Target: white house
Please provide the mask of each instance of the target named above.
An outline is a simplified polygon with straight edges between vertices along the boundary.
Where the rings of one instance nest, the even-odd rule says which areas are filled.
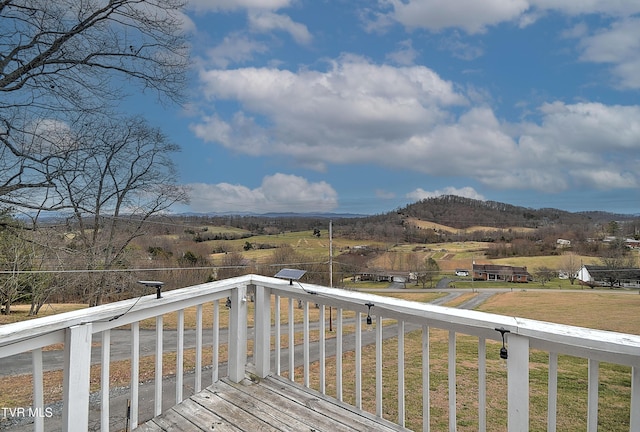
[[[640,287],[640,269],[635,268],[619,269],[612,269],[605,266],[587,265],[583,265],[577,274],[577,279],[583,284],[591,286],[604,286],[615,287],[636,288]]]

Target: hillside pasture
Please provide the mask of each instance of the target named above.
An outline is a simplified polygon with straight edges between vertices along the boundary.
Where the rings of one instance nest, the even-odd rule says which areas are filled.
[[[552,256],[517,257],[504,258],[488,260],[483,260],[482,263],[490,264],[503,265],[526,267],[530,272],[539,267],[547,267],[553,269],[560,269],[562,266],[563,256],[552,255]],[[590,264],[599,265],[601,261],[600,257],[584,256],[575,255],[574,259],[578,262],[584,264]]]
[[[267,262],[276,248],[280,248],[288,245],[296,252],[301,254],[314,261],[328,261],[330,241],[327,235],[324,231],[320,237],[313,236],[313,231],[285,232],[277,234],[263,235],[256,235],[248,238],[228,240],[224,240],[225,248],[242,253],[246,259],[253,260],[259,264]],[[384,242],[370,241],[366,242],[341,238],[333,238],[333,252],[335,256],[359,246],[364,246],[375,249],[385,248]],[[211,258],[218,264],[223,254],[212,254]],[[210,245],[212,249],[217,241],[203,242]],[[246,243],[252,244],[252,249],[244,250]]]
[[[511,227],[502,227],[500,228],[488,226],[473,226],[465,228],[457,228],[433,222],[411,217],[407,219],[407,222],[421,229],[431,229],[437,232],[445,232],[453,234],[460,234],[480,232],[487,232],[500,231],[511,232],[511,231],[523,233],[530,232],[534,232],[535,228],[519,227],[515,226]]]

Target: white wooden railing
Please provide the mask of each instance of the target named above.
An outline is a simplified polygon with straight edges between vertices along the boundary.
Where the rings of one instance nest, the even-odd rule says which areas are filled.
[[[310,387],[311,365],[317,363],[317,390],[327,394],[327,370],[328,345],[335,348],[335,398],[345,401],[343,376],[354,377],[354,394],[349,397],[357,408],[363,408],[363,392],[375,395],[375,414],[383,418],[383,368],[383,331],[392,319],[397,325],[397,380],[397,418],[391,419],[403,427],[406,421],[405,350],[405,330],[416,329],[422,332],[421,388],[422,392],[422,430],[429,430],[431,422],[430,367],[434,360],[430,354],[430,330],[442,329],[448,332],[448,403],[449,431],[457,429],[457,396],[470,390],[456,386],[457,335],[472,335],[477,341],[477,420],[477,430],[485,431],[492,420],[487,418],[487,347],[493,349],[504,334],[508,357],[506,364],[507,423],[509,431],[528,431],[530,424],[529,360],[532,349],[548,352],[547,431],[555,431],[558,393],[558,355],[568,355],[588,359],[587,431],[596,431],[598,426],[599,382],[599,364],[605,362],[630,367],[629,431],[640,431],[640,336],[601,331],[431,305],[254,275],[249,275],[165,292],[160,299],[153,295],[19,323],[0,326],[0,369],[4,358],[26,352],[32,352],[33,406],[22,412],[33,413],[35,431],[51,430],[46,423],[52,420],[41,414],[48,412],[43,399],[43,347],[64,343],[62,430],[85,432],[89,427],[90,378],[92,335],[101,334],[100,428],[109,431],[109,400],[110,330],[130,325],[131,336],[130,427],[134,428],[143,420],[161,414],[163,409],[163,315],[177,312],[176,381],[176,403],[183,401],[184,311],[191,306],[196,308],[195,376],[194,393],[202,390],[203,372],[209,373],[213,382],[219,379],[220,306],[230,299],[227,374],[230,380],[240,383],[248,371],[249,303],[255,294],[252,371],[259,377],[284,374],[291,380]],[[139,412],[140,321],[150,318],[156,319],[154,412]],[[363,370],[363,333],[367,331],[375,331],[375,389],[364,389]],[[331,310],[335,331],[335,344],[326,340],[325,331],[318,331],[318,342],[310,342],[310,307],[318,306],[318,327],[327,330],[327,310]],[[296,357],[293,340],[299,330],[294,323],[294,304],[302,306],[302,367],[302,378],[295,376]],[[343,371],[343,334],[355,338],[354,370]],[[213,302],[212,340],[203,341],[203,305]],[[202,356],[204,344],[213,346],[212,364],[203,365]],[[355,312],[355,319],[345,320],[347,310]],[[319,354],[317,361],[311,358],[310,348]],[[282,339],[289,341],[286,348],[280,345]],[[366,325],[367,317],[371,317],[372,325]],[[288,306],[281,311],[281,302]]]

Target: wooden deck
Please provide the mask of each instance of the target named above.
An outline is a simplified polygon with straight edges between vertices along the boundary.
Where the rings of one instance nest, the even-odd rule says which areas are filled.
[[[318,432],[363,431],[408,431],[398,425],[377,417],[279,377],[269,377],[258,382],[245,379],[240,385],[224,379],[170,409],[163,414],[138,427],[136,431],[219,431],[245,431],[249,432],[262,431]]]

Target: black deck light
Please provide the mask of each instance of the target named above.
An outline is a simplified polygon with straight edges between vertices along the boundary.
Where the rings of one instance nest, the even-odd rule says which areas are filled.
[[[159,299],[161,298],[161,289],[164,284],[164,282],[158,281],[151,281],[141,280],[137,282],[147,287],[152,287],[156,288],[156,298]]]
[[[366,320],[366,324],[368,325],[372,325],[372,319],[370,314],[371,308],[375,305],[372,303],[365,303],[365,307],[366,305],[368,308],[367,316]]]
[[[502,341],[502,346],[500,350],[500,358],[505,360],[508,359],[508,352],[506,347],[505,346],[505,333],[510,333],[510,331],[505,329],[502,327],[500,328],[495,328],[495,330],[501,333]]]

